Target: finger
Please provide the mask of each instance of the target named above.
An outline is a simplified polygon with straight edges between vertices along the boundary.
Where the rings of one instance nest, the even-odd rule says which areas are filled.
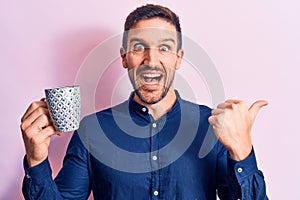
[[[49,126],[53,126],[52,125],[47,115],[43,114],[39,115],[28,127],[22,127],[22,130],[24,130],[24,132],[30,133],[34,133],[42,131],[44,129]]]
[[[46,115],[48,119],[48,120],[50,124],[50,117],[49,110],[43,107],[39,107],[37,108],[32,112],[30,114],[22,123],[21,126],[22,130],[24,130],[29,126],[42,115]]]
[[[61,132],[56,132],[57,135],[60,136],[64,133]]]
[[[233,99],[229,99],[224,102],[226,103],[234,104],[238,104],[242,101],[240,100]]]
[[[219,118],[215,116],[210,116],[208,119],[209,123],[214,126],[217,124],[218,124],[218,122]]]
[[[44,97],[39,100],[42,101],[46,102],[46,97],[45,99]]]
[[[218,109],[213,109],[211,112],[212,115],[217,115],[222,114],[226,111],[224,109],[220,109],[216,108]]]
[[[50,137],[54,135],[59,135],[59,137],[62,133],[56,131],[54,127],[52,126],[47,126],[47,127],[43,129],[40,133],[41,134],[45,136],[46,137]]]
[[[264,106],[268,105],[268,102],[264,100],[259,100],[255,102],[254,102],[249,109],[249,113],[252,120],[254,120],[256,117],[260,109]]]
[[[224,124],[223,125],[224,121],[224,117],[216,116],[210,116],[208,119],[208,121],[213,128],[213,129],[217,130],[216,129],[220,130],[222,129]]]
[[[221,103],[216,107],[219,109],[232,108],[232,103],[226,102],[222,103]]]
[[[210,116],[208,119],[208,121],[212,126],[214,121],[214,116]]]
[[[218,103],[217,109],[225,109],[228,105],[228,103],[220,103],[219,105]]]
[[[30,145],[35,144],[39,145],[39,144],[47,142],[47,140],[51,138],[51,136],[56,135],[54,134],[58,134],[53,126],[48,126],[38,132],[32,132],[32,127],[27,128],[30,129],[25,131],[28,133],[34,133],[32,134],[26,134],[25,138],[26,136],[29,139]]]
[[[21,119],[21,123],[22,122],[35,110],[39,107],[43,107],[47,108],[47,105],[45,101],[36,101],[32,103],[30,104],[32,105],[30,105]]]
[[[48,126],[46,127],[39,132],[38,133],[35,137],[37,143],[38,142],[45,142],[48,138],[52,138],[50,137],[57,134],[57,133],[54,127],[52,126]]]

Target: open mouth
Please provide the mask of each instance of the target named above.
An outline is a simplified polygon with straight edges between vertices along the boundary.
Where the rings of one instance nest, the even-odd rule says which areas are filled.
[[[162,78],[163,77],[162,74],[158,73],[143,73],[141,76],[142,79],[145,84],[158,84]]]

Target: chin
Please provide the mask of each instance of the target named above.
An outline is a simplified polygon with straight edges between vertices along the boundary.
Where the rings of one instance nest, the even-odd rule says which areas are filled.
[[[152,91],[154,92],[148,91],[144,91],[136,90],[136,93],[140,100],[145,103],[148,104],[153,104],[157,103],[163,99],[166,95],[167,92],[159,91],[161,92]]]

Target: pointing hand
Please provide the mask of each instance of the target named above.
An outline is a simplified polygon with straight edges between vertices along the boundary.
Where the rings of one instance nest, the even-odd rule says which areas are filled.
[[[212,126],[217,137],[222,144],[228,149],[230,156],[234,159],[238,161],[243,160],[249,156],[252,150],[251,129],[254,123],[256,117],[258,113],[262,107],[268,105],[268,102],[264,100],[260,100],[253,103],[249,109],[244,101],[236,100],[228,100],[218,105],[217,108],[212,110],[212,115],[207,119]]]

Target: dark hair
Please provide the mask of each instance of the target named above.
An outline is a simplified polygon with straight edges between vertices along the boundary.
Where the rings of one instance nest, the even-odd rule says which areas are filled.
[[[127,46],[128,31],[139,21],[143,19],[144,19],[157,18],[155,17],[161,18],[172,24],[176,27],[178,44],[178,50],[181,49],[182,45],[181,27],[180,26],[179,17],[173,12],[168,8],[160,5],[147,4],[147,5],[142,6],[137,8],[128,15],[125,22],[124,28],[123,39],[122,43],[124,49],[126,50]]]

